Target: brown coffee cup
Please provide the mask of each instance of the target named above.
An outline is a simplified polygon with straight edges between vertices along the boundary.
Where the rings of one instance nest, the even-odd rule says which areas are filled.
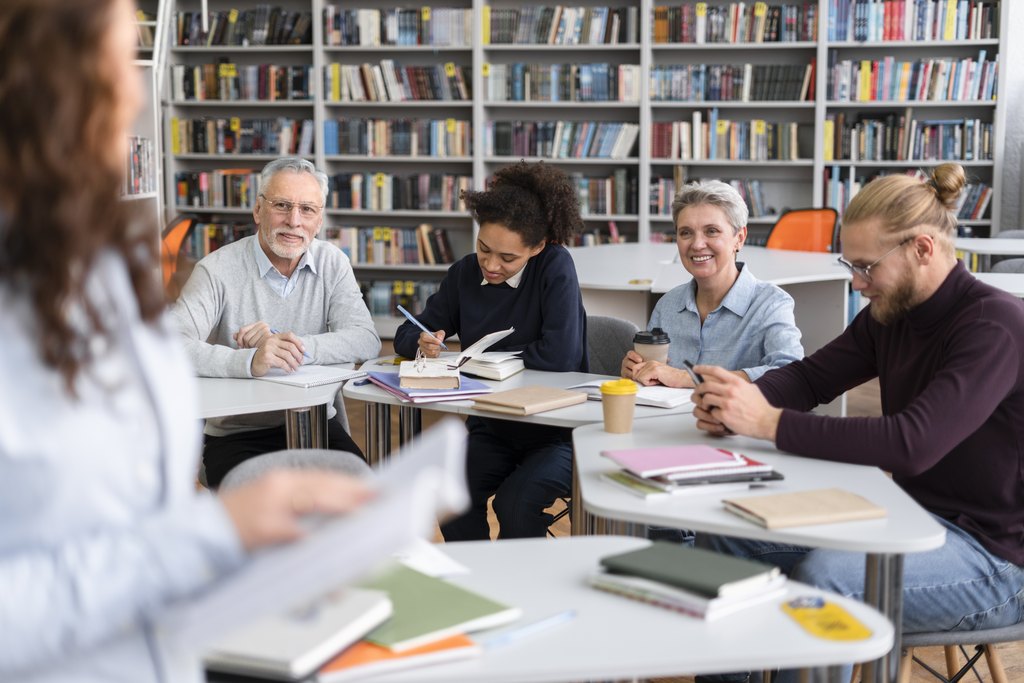
[[[611,433],[631,433],[636,401],[637,384],[630,379],[619,379],[601,383],[601,389],[602,405],[605,431]]]
[[[636,333],[633,340],[635,352],[639,354],[645,361],[657,361],[663,363],[667,362],[670,343],[669,336],[660,328],[656,327],[649,331],[640,331]]]

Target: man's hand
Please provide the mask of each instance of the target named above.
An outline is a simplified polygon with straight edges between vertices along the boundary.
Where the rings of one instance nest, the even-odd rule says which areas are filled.
[[[258,347],[261,342],[272,334],[270,325],[263,321],[259,321],[254,323],[244,326],[231,336],[239,349]]]
[[[441,343],[445,339],[445,334],[444,330],[439,330],[432,335],[425,332],[421,332],[418,339],[418,345],[419,349],[424,356],[428,358],[438,358],[441,352]]]
[[[657,361],[648,361],[634,365],[632,378],[639,383],[646,386],[658,384],[670,387],[681,388],[693,388],[693,381],[685,371],[679,369]]]
[[[770,405],[756,386],[737,374],[716,366],[700,365],[694,369],[703,376],[704,381],[695,389],[693,397],[698,428],[715,435],[734,433],[775,441],[777,427],[782,411]]]
[[[267,474],[256,480],[221,494],[220,498],[235,527],[243,546],[248,550],[295,540],[303,535],[299,519],[307,515],[339,515],[356,509],[374,495],[372,491],[357,479],[329,471],[315,470],[278,470]]]
[[[254,377],[260,377],[264,375],[273,367],[279,368],[291,373],[303,364],[303,345],[300,337],[291,332],[266,335],[258,346],[251,362],[251,372]]]

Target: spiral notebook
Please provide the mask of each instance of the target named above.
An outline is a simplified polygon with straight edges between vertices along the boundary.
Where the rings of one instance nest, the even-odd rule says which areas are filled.
[[[312,365],[303,365],[291,373],[278,368],[271,368],[266,375],[256,378],[257,379],[306,388],[338,383],[351,379],[365,376],[367,372],[330,366]]]

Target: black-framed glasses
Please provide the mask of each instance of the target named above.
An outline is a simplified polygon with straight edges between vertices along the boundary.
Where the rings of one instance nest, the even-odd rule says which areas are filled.
[[[900,248],[913,241],[914,237],[908,237],[895,246],[869,265],[863,266],[858,266],[853,264],[841,256],[837,258],[837,262],[849,271],[853,275],[857,275],[867,281],[871,281],[870,271],[888,256]]]
[[[292,202],[288,200],[278,198],[274,199],[266,197],[263,193],[258,195],[266,201],[273,212],[284,215],[291,215],[292,211],[297,207],[302,218],[307,219],[314,219],[320,215],[323,207],[313,204]]]

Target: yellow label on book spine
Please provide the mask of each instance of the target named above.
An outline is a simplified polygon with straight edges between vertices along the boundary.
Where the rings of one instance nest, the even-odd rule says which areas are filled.
[[[706,17],[707,13],[707,2],[698,2],[695,6],[695,12],[697,17]]]
[[[230,117],[229,127],[232,132],[239,132],[241,129],[241,122],[240,117]]]
[[[767,12],[767,2],[756,2],[754,6],[754,12],[755,16],[760,17],[765,16]]]
[[[806,631],[813,636],[828,640],[847,641],[864,640],[871,636],[872,632],[851,614],[838,604],[826,601],[819,597],[806,596],[792,600],[783,604],[782,609]]]
[[[486,78],[490,76],[490,65],[487,61],[481,65],[481,72],[482,76]]]
[[[404,294],[410,296],[415,295],[415,282],[410,280],[404,282]]]
[[[444,66],[445,72],[448,77],[454,77],[456,73],[455,64],[452,62],[446,62]]]
[[[421,17],[423,21],[429,21],[431,17],[431,8],[426,6],[421,8]]]
[[[454,133],[456,129],[456,120],[453,118],[447,118],[446,123],[447,133]]]

